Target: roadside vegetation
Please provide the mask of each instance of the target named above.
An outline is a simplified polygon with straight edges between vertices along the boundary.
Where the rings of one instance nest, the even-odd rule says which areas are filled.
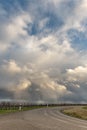
[[[35,109],[37,109],[42,108],[47,106],[41,106],[35,105],[37,106],[33,105],[35,106],[23,106],[19,107],[21,106],[12,107],[14,106],[10,107],[4,107],[0,108],[0,114],[6,114],[16,112],[25,111]]]
[[[5,102],[1,102],[0,105],[0,114],[4,114],[16,112],[25,111],[35,109],[46,107],[54,107],[63,106],[66,104],[35,104],[23,103],[19,103]]]
[[[80,106],[78,107],[73,107],[62,110],[63,113],[70,116],[82,119],[87,120],[87,106],[82,107],[84,106]]]

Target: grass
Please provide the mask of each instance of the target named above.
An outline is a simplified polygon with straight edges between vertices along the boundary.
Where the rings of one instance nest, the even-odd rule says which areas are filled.
[[[84,106],[83,109],[87,109],[87,106]]]
[[[16,108],[13,107],[9,108],[5,108],[1,109],[0,107],[0,114],[5,114],[17,112],[30,110],[35,109],[37,109],[45,107],[46,106],[31,106],[27,107],[22,107],[20,111],[19,108],[20,107],[14,107]]]
[[[12,110],[14,109],[8,110],[4,110],[6,109],[2,110],[0,108],[0,114],[7,114],[8,113],[17,112],[19,110]]]
[[[87,106],[85,107],[74,107],[67,109],[63,110],[62,112],[67,115],[78,118],[82,119],[87,120]]]

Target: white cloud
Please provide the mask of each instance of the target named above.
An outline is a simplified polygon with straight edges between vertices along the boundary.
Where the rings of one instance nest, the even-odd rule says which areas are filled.
[[[48,1],[50,0],[46,1],[42,1],[44,3],[42,7],[44,8],[40,14],[38,12],[38,7],[39,5],[32,3],[30,10],[24,12],[18,13],[15,17],[11,16],[11,17],[8,21],[1,23],[0,30],[0,52],[2,51],[3,52],[0,58],[1,58],[0,63],[0,87],[3,87],[10,90],[14,93],[15,97],[15,98],[22,99],[20,98],[35,100],[32,96],[36,96],[36,100],[39,101],[49,101],[49,102],[53,101],[57,102],[60,98],[64,100],[64,96],[68,97],[73,92],[75,95],[78,89],[79,92],[82,88],[81,84],[82,82],[87,83],[86,77],[87,73],[87,63],[86,56],[87,58],[86,51],[83,55],[74,48],[72,46],[70,41],[72,40],[67,36],[67,31],[74,28],[80,31],[84,31],[82,26],[81,23],[86,17],[86,1],[84,0],[80,2],[76,2],[77,5],[73,9],[70,13],[68,9],[67,8],[66,11],[63,15],[62,2],[66,2],[63,0],[54,0]],[[51,7],[51,11],[53,11],[54,15],[62,20],[65,23],[59,28],[54,30],[53,32],[48,30],[51,30],[46,27],[47,22],[50,21],[48,17],[43,15],[45,14],[48,9],[48,8],[45,4],[45,2],[50,3],[54,3],[53,7]],[[30,31],[35,23],[39,24],[38,25],[39,30],[41,30],[41,34],[32,35],[28,33],[28,29]],[[6,13],[4,9],[2,9],[2,15],[7,15],[4,13]],[[66,8],[67,7],[67,3],[65,7]],[[50,12],[50,8],[49,7],[49,12]],[[6,60],[3,62],[1,61]],[[30,26],[27,25],[30,24]]]
[[[11,60],[8,62],[9,61],[5,61],[5,62],[2,66],[2,68],[1,66],[2,70],[6,72],[7,71],[9,73],[13,74],[20,73],[21,72],[21,68],[17,65],[15,61]]]
[[[2,49],[0,48],[0,49],[2,52],[9,48],[13,43],[14,45],[14,42],[18,42],[18,39],[22,38],[21,37],[22,35],[22,37],[27,35],[27,31],[24,29],[27,27],[27,23],[32,23],[32,19],[30,15],[27,13],[22,11],[19,15],[18,13],[17,16],[11,17],[9,17],[11,18],[7,21],[2,22],[4,21],[0,21],[1,22],[0,29],[0,45],[2,48]],[[3,8],[0,10],[4,10]]]
[[[72,69],[68,69],[67,72],[68,76],[68,80],[82,82],[86,82],[87,69],[87,65],[83,66],[77,66],[76,68]]]
[[[27,24],[27,23],[31,23],[32,21],[30,16],[25,13],[24,13],[18,16],[14,19],[13,18],[11,22],[7,27],[7,31],[10,36],[12,39],[13,41],[13,39],[19,37],[17,36],[24,35],[22,36],[27,35],[26,32],[27,31],[23,29],[26,28]]]
[[[30,81],[26,79],[22,79],[18,85],[16,89],[18,91],[26,89],[30,86],[31,86],[31,82]]]

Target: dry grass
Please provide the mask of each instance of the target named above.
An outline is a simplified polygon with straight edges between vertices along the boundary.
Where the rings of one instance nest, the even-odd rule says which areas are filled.
[[[63,110],[63,113],[68,115],[71,116],[76,117],[82,119],[87,120],[87,107],[74,107],[67,109]]]

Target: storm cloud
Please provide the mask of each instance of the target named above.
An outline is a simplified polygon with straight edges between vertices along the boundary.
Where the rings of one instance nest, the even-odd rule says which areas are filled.
[[[48,103],[71,102],[82,103],[87,102],[87,77],[86,79],[87,73],[87,49],[86,45],[87,39],[87,22],[86,24],[87,18],[87,1],[85,0],[28,0],[10,0],[6,1],[0,0],[0,99],[9,100],[23,100],[36,103],[45,103],[50,102]]]

